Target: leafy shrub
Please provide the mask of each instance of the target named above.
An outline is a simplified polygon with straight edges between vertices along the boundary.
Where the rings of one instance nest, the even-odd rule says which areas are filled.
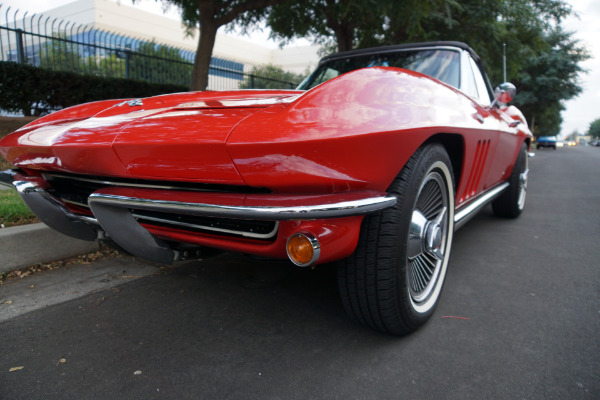
[[[147,97],[167,93],[187,91],[187,87],[178,85],[164,84],[159,84],[120,78],[109,78],[90,75],[82,75],[71,72],[49,70],[29,65],[10,62],[0,62],[0,108],[12,112],[22,112],[25,116],[42,115],[50,111],[92,101],[111,99],[139,97]]]

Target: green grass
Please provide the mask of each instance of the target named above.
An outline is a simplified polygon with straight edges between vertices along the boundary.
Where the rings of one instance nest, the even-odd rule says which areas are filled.
[[[39,222],[37,219],[25,204],[15,190],[0,190],[0,223],[6,227],[31,223],[35,222]]]
[[[31,223],[39,221],[31,212],[15,190],[10,189],[8,190],[0,190],[0,224],[6,227]],[[1,138],[35,119],[30,117],[22,118],[0,117],[0,138]],[[0,156],[0,171],[14,167]]]

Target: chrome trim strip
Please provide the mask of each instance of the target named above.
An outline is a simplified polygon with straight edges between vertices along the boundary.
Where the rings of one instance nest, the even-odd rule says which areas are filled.
[[[133,213],[134,218],[172,225],[201,230],[235,235],[240,237],[244,237],[258,239],[272,239],[277,233],[279,224],[276,221],[274,228],[271,232],[265,234],[261,234],[236,230],[212,227],[207,225],[195,224],[167,219],[141,215]],[[77,216],[81,219],[89,223],[99,224],[95,218],[87,216]],[[63,202],[80,206],[80,207],[89,208],[87,204],[84,204],[74,201],[62,199]]]
[[[271,239],[277,234],[279,226],[279,222],[276,222],[272,231],[266,234],[261,234],[228,229],[220,228],[209,226],[189,223],[161,218],[140,215],[133,213],[134,218],[173,225],[202,230],[222,233],[231,234],[243,237],[259,239]]]
[[[455,213],[454,220],[454,229],[455,231],[461,227],[483,207],[499,195],[509,186],[509,182],[505,182],[486,192],[459,211]]]
[[[337,203],[287,207],[265,206],[232,206],[213,204],[183,202],[146,199],[99,193],[93,193],[88,200],[91,207],[95,204],[125,208],[178,213],[191,215],[230,218],[269,220],[279,221],[284,220],[300,220],[330,218],[334,218],[359,215],[381,210],[395,205],[397,200],[394,196],[381,196],[349,201],[342,201]]]
[[[60,199],[65,203],[66,203],[78,206],[84,208],[88,208],[90,207],[86,204],[71,200],[65,199]]]
[[[122,182],[109,180],[95,179],[57,173],[51,172],[53,173],[43,173],[44,178],[49,181],[54,177],[61,179],[78,181],[116,187],[128,187],[152,189],[179,190],[199,192],[215,192],[214,189],[201,188],[189,187],[185,187],[170,185],[149,184],[143,183]],[[185,184],[190,182],[181,182]]]
[[[96,218],[88,216],[80,215],[74,215],[78,218],[85,222],[97,225],[99,226],[99,223]]]

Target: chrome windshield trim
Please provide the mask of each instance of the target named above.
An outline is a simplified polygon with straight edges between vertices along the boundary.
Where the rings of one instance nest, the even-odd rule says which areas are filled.
[[[454,220],[454,230],[456,230],[466,223],[471,217],[475,215],[477,211],[487,204],[499,195],[509,186],[509,182],[505,182],[486,192],[463,208],[459,211],[455,213]]]
[[[214,204],[181,202],[175,201],[155,200],[100,193],[93,193],[88,200],[91,207],[95,203],[124,208],[177,213],[199,216],[267,220],[301,220],[342,217],[360,215],[381,210],[396,205],[397,197],[389,196],[380,196],[348,201],[344,201],[328,204],[319,204],[299,206],[234,206]]]

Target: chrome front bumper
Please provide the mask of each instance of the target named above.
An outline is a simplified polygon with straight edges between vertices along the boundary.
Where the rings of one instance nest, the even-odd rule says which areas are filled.
[[[180,254],[169,244],[153,235],[139,223],[132,210],[141,210],[198,216],[240,219],[277,221],[329,219],[356,216],[378,211],[395,205],[397,199],[384,193],[369,191],[340,194],[295,196],[264,194],[244,194],[191,192],[124,187],[107,187],[96,191],[89,196],[88,202],[94,218],[73,213],[61,201],[50,194],[48,185],[43,178],[27,176],[9,170],[0,172],[0,183],[16,188],[24,201],[39,218],[50,227],[66,235],[85,240],[93,240],[107,236],[131,254],[157,262],[168,264],[180,258]]]
[[[93,241],[98,237],[97,228],[94,224],[89,221],[85,221],[82,217],[73,213],[65,207],[61,201],[50,195],[44,187],[42,178],[26,178],[12,170],[0,171],[0,183],[6,186],[16,189],[25,203],[40,220],[50,227],[66,235],[80,239],[89,241]]]

